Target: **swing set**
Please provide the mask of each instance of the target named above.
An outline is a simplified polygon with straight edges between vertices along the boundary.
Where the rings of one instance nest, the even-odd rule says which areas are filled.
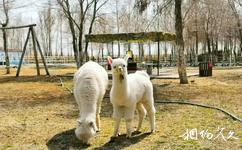
[[[28,28],[29,29],[27,35],[27,37],[24,44],[23,50],[21,56],[20,61],[18,65],[16,76],[17,77],[19,76],[21,68],[23,61],[24,56],[26,51],[27,45],[30,38],[30,34],[31,34],[33,46],[35,62],[37,71],[37,75],[39,76],[40,74],[40,70],[38,58],[38,52],[39,52],[45,69],[46,73],[46,75],[50,75],[50,74],[47,67],[44,56],[43,54],[38,40],[34,28],[37,25],[35,24],[29,24],[31,25],[16,26],[8,27],[4,27],[0,28],[2,30],[18,29]]]

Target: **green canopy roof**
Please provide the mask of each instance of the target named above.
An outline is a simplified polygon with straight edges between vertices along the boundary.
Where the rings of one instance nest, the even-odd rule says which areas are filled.
[[[151,41],[155,42],[162,41],[172,41],[176,40],[176,36],[174,33],[158,32],[141,32],[137,33],[127,33],[109,34],[95,34],[85,35],[86,41],[90,42],[101,43],[108,43],[116,41],[127,42],[144,42]]]

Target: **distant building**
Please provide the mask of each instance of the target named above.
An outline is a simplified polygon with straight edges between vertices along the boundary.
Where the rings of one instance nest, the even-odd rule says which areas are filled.
[[[20,59],[22,52],[22,50],[17,50],[11,49],[9,50],[8,51],[9,58],[10,62],[10,65],[15,66],[19,64]],[[5,53],[3,49],[1,47],[0,52],[0,65],[5,65]],[[23,62],[24,64],[24,59]]]

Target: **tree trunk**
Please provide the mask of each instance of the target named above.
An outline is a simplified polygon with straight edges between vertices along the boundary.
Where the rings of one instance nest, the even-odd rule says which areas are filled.
[[[117,33],[119,33],[119,29],[120,31],[119,26],[119,15],[118,4],[118,0],[114,1],[116,2],[116,21],[117,29]],[[120,43],[118,40],[118,57],[120,57]]]
[[[70,7],[69,2],[69,0],[61,1],[63,0],[57,0],[57,1],[62,8],[65,15],[68,21],[69,27],[71,32],[72,40],[72,45],[74,53],[74,55],[77,67],[78,69],[80,66],[80,61],[78,52],[77,41],[77,37],[75,31],[75,26],[76,24],[71,15]]]
[[[214,61],[212,59],[212,53],[211,44],[211,40],[208,33],[206,33],[207,46],[208,50],[208,57],[206,61],[210,61],[210,62]]]
[[[72,39],[72,43],[74,54],[75,59],[77,67],[78,69],[80,66],[80,62],[78,52],[77,45],[76,41],[77,43],[77,38],[76,38],[74,25],[72,21],[73,20],[68,19],[69,23],[70,31],[71,29]]]
[[[79,55],[80,67],[82,64],[85,56],[83,55],[86,53],[83,53],[83,38],[84,30],[85,16],[84,5],[84,1],[80,2],[80,17],[79,32],[79,44],[78,42],[79,48]]]
[[[186,64],[184,52],[184,46],[183,33],[183,29],[181,11],[181,6],[182,0],[175,0],[175,23],[176,37],[176,41],[178,53],[178,72],[180,80],[180,84],[188,84],[186,69]]]
[[[217,36],[216,40],[215,49],[217,53],[218,50],[218,38]]]
[[[63,19],[61,14],[60,19],[60,47],[61,53],[60,51],[60,56],[63,56],[63,32],[62,34],[63,30],[63,24],[62,19]]]
[[[5,58],[6,70],[6,74],[10,74],[10,63],[8,54],[7,45],[7,41],[6,30],[2,30],[3,32],[3,40],[4,44],[3,42],[4,46]],[[4,25],[2,25],[2,27],[7,27]]]
[[[49,56],[52,56],[53,55],[52,50],[52,43],[51,39],[52,25],[52,20],[51,16],[52,18],[51,9],[51,1],[49,0],[48,3],[48,42]]]
[[[167,46],[165,41],[164,46],[165,46],[164,49],[165,53],[164,51],[164,60],[166,64],[167,62]]]
[[[197,66],[198,62],[198,31],[196,31],[196,44],[195,57],[195,63]]]
[[[78,46],[78,52],[79,56],[77,57],[79,57],[79,61],[80,65],[81,66],[83,62],[83,58],[84,56],[82,50],[82,46],[83,48],[82,43],[82,41],[83,37],[82,39],[83,31],[82,26],[81,29],[79,32],[79,40],[78,44],[79,48]]]
[[[8,54],[7,45],[7,37],[6,32],[3,28],[2,32],[3,30],[3,40],[5,56],[6,70],[6,74],[10,74],[10,63]],[[9,16],[8,11],[9,13],[9,8],[7,8],[6,4],[8,3],[4,0],[2,1],[4,13],[6,18],[5,21],[6,22],[1,22],[2,27],[7,27],[7,26],[9,22]]]
[[[143,43],[138,43],[139,53],[139,61],[142,62],[144,61],[144,52]]]
[[[92,19],[90,24],[88,34],[90,35],[92,32],[93,26],[96,18],[97,8],[97,2],[99,1],[95,0],[94,4],[93,13]],[[89,42],[87,40],[85,44],[85,49],[86,61],[90,60],[89,59],[88,54],[88,46]]]
[[[235,41],[237,41],[235,37],[234,40],[234,44],[233,48],[234,62],[235,66],[237,64],[237,60],[236,47],[237,42]]]
[[[232,54],[233,46],[232,39],[233,38],[229,37],[229,66],[232,66]]]

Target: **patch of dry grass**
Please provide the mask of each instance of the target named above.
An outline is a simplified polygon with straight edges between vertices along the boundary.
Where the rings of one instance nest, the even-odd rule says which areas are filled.
[[[231,119],[219,112],[214,110],[191,106],[177,105],[164,105],[156,104],[157,114],[157,132],[154,134],[147,134],[149,127],[147,118],[144,122],[142,133],[134,136],[132,139],[126,139],[122,136],[115,142],[111,143],[109,141],[113,131],[113,122],[111,118],[112,108],[109,99],[105,99],[103,103],[101,118],[102,130],[96,137],[91,140],[91,146],[85,147],[78,142],[73,133],[78,115],[78,111],[72,95],[64,88],[60,84],[59,77],[56,76],[48,77],[43,76],[35,77],[36,71],[32,68],[23,68],[20,78],[14,78],[15,72],[13,69],[11,75],[5,75],[3,69],[0,69],[0,83],[1,87],[0,94],[0,149],[76,149],[80,148],[97,149],[168,149],[172,150],[177,149],[212,149],[217,150],[222,149],[235,150],[242,149],[242,124]],[[187,85],[180,85],[178,80],[169,80],[161,79],[152,81],[154,85],[156,100],[171,100],[175,99],[182,100],[189,100],[193,102],[201,103],[218,106],[238,115],[242,119],[242,69],[222,70],[223,69],[215,70],[213,77],[204,78],[194,77],[189,78],[190,83]],[[216,134],[218,131],[218,127],[222,127],[226,128],[224,134],[226,136],[230,130],[235,132],[235,136],[240,140],[233,139],[228,141],[224,141],[220,138],[215,140],[211,140],[199,138],[198,140],[185,140],[181,137],[187,129],[197,128],[199,131],[208,129],[212,133]],[[75,72],[75,68],[60,68],[62,69],[51,68],[50,73],[57,75],[65,75]],[[61,77],[66,87],[72,88],[72,77]],[[122,122],[121,133],[125,133],[125,126]],[[136,120],[134,125],[138,125]]]

